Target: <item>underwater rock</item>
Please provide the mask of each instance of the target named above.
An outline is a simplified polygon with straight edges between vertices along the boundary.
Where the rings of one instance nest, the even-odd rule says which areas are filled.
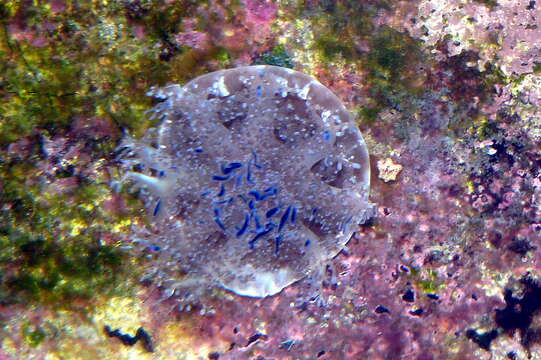
[[[195,284],[215,284],[243,296],[262,297],[272,295],[314,271],[321,271],[325,262],[337,255],[350,239],[358,224],[364,223],[372,214],[373,207],[368,200],[370,173],[368,151],[360,132],[348,111],[331,91],[311,77],[289,69],[263,65],[242,67],[214,72],[199,77],[182,86],[173,85],[151,90],[148,94],[160,101],[150,112],[163,121],[157,130],[149,131],[140,141],[126,137],[121,145],[125,150],[121,160],[125,171],[123,182],[133,182],[142,189],[141,193],[148,207],[151,232],[140,231],[135,237],[153,256],[153,273],[149,275],[172,294],[178,289]]]

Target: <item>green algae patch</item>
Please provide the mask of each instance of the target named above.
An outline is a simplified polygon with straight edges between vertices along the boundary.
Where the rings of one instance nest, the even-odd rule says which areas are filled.
[[[349,62],[364,62],[365,55],[363,50],[354,45],[359,41],[371,41],[378,32],[373,23],[373,19],[379,11],[390,9],[390,1],[376,1],[368,3],[364,2],[334,1],[327,1],[321,3],[317,17],[311,13],[304,15],[311,19],[315,36],[313,50],[320,54],[323,62],[331,62],[336,61],[339,57],[345,59]]]
[[[357,114],[361,124],[369,125],[380,119],[380,112],[385,109],[398,109],[400,121],[393,120],[388,125],[401,138],[410,132],[411,120],[418,109],[418,104],[427,94],[428,75],[424,69],[429,69],[434,57],[422,49],[422,41],[413,38],[406,32],[401,32],[387,26],[375,26],[374,19],[379,13],[392,10],[392,3],[388,1],[360,2],[323,2],[317,10],[307,10],[302,14],[311,20],[311,31],[314,38],[310,48],[316,54],[319,70],[330,74],[353,71],[362,77],[362,84],[353,84],[354,87],[361,87],[366,95],[357,106]],[[346,87],[345,92],[353,90]]]
[[[133,278],[137,277],[134,260],[121,250],[123,236],[140,216],[137,210],[142,205],[126,193],[112,194],[109,184],[114,175],[110,158],[123,128],[135,136],[141,136],[152,123],[144,114],[151,101],[145,94],[150,86],[167,82],[175,68],[167,60],[186,52],[174,43],[174,34],[182,30],[182,18],[193,16],[196,7],[208,6],[198,0],[153,7],[153,2],[145,1],[134,3],[104,2],[68,2],[61,4],[9,1],[0,5],[0,70],[4,76],[0,80],[0,149],[16,148],[28,142],[30,155],[0,153],[0,300],[5,303],[29,302],[35,304],[69,307],[71,302],[130,291]],[[211,53],[228,61],[229,54],[217,50]]]
[[[134,37],[133,27],[127,24],[126,15],[122,6],[111,4],[107,6],[89,2],[70,4],[66,12],[52,12],[50,4],[38,3],[28,6],[12,0],[0,8],[0,53],[1,59],[0,70],[4,76],[1,81],[0,100],[3,110],[0,116],[0,146],[5,146],[23,137],[33,134],[38,130],[53,136],[71,127],[76,116],[89,117],[98,116],[105,117],[117,127],[128,128],[137,134],[146,123],[139,120],[145,117],[141,109],[148,108],[148,100],[144,94],[149,85],[162,79],[166,67],[159,58],[159,50],[154,46],[152,37]]]
[[[73,85],[77,75],[75,69],[69,64],[63,64],[59,61],[50,60],[48,64],[52,69],[58,67],[58,72],[39,72],[34,66],[36,62],[42,63],[40,59],[51,57],[51,50],[38,49],[28,54],[22,55],[28,50],[26,46],[11,44],[11,50],[18,53],[22,60],[17,64],[8,62],[4,62],[1,70],[4,75],[5,90],[4,101],[6,100],[3,113],[0,117],[0,145],[4,145],[31,134],[34,128],[38,126],[49,130],[54,131],[68,124],[70,113],[64,109],[74,106],[74,93],[75,89]],[[8,51],[0,48],[0,56],[5,59],[11,57]]]
[[[336,60],[337,57],[340,56],[347,59],[352,59],[355,54],[355,50],[348,44],[337,38],[327,35],[328,36],[321,37],[317,39],[315,45],[315,49],[320,52],[324,61],[331,61]]]
[[[33,326],[30,324],[26,324],[21,328],[22,337],[29,346],[34,348],[39,346],[46,339],[47,335],[45,331],[39,326]]]
[[[127,256],[120,248],[121,242],[115,239],[114,233],[126,229],[126,225],[114,230],[115,226],[122,223],[122,217],[109,215],[103,208],[103,204],[111,194],[105,185],[92,184],[79,186],[63,196],[46,191],[49,185],[34,183],[41,174],[30,160],[26,162],[5,162],[0,165],[0,173],[3,180],[3,190],[0,194],[0,203],[4,204],[0,212],[0,300],[3,304],[26,302],[64,307],[68,307],[73,300],[95,300],[101,295],[111,295],[117,292],[129,292],[131,280],[130,273],[135,273]],[[36,179],[28,174],[37,174]]]
[[[489,119],[484,116],[481,116],[476,119],[473,119],[470,130],[477,138],[481,141],[494,138],[499,135],[501,131],[498,127],[498,123],[495,121]]]
[[[85,236],[65,237],[58,240],[48,236],[37,236],[29,232],[15,230],[11,227],[3,227],[0,231],[0,250],[3,255],[0,261],[0,271],[2,275],[0,286],[1,301],[5,303],[14,303],[25,301],[48,304],[55,306],[69,306],[70,300],[83,299],[91,299],[100,294],[104,295],[113,291],[127,276],[122,267],[124,256],[116,246],[98,244],[91,236]],[[9,258],[4,254],[10,254]]]
[[[419,40],[415,40],[408,35],[387,27],[384,27],[377,32],[374,37],[370,39],[370,50],[367,56],[366,65],[370,72],[371,77],[376,78],[382,78],[391,82],[398,82],[403,81],[406,76],[411,75],[402,73],[410,66],[419,62],[421,58],[420,44]]]
[[[423,292],[428,293],[437,293],[439,289],[440,290],[446,285],[440,281],[442,280],[438,280],[437,272],[436,272],[432,270],[428,270],[426,276],[426,278],[420,279],[418,282],[419,287],[421,288]]]
[[[294,67],[293,61],[291,55],[286,51],[285,47],[281,45],[277,45],[272,51],[266,52],[261,55],[254,63],[256,65],[271,65],[289,68],[293,69]]]
[[[426,96],[426,76],[423,71],[419,71],[420,64],[431,62],[431,56],[422,52],[420,41],[412,38],[406,33],[399,32],[386,26],[374,32],[373,36],[368,41],[370,50],[362,56],[359,66],[366,74],[366,86],[369,96],[365,105],[359,108],[358,113],[361,124],[370,125],[377,121],[386,121],[397,139],[404,140],[410,135],[411,119],[416,117],[419,101]],[[396,109],[399,115],[386,120],[379,114],[386,109]]]
[[[360,123],[366,126],[368,126],[373,125],[378,118],[379,113],[384,109],[384,107],[376,105],[369,105],[367,106],[363,106],[358,108],[357,113],[357,118],[359,119]]]
[[[429,294],[435,294],[439,291],[445,288],[445,283],[439,276],[437,271],[432,269],[428,269],[413,267],[411,267],[411,273],[410,277],[412,282],[424,293]]]

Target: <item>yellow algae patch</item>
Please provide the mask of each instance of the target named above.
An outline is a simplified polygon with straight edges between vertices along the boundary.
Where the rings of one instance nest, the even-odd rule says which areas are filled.
[[[18,346],[11,337],[4,337],[3,341],[1,343],[1,347],[6,354],[16,354],[18,351]]]
[[[221,350],[227,350],[226,343],[220,350],[203,341],[209,341],[204,339],[195,337],[187,324],[179,322],[171,322],[163,328],[161,333],[160,344],[163,349],[168,349],[161,355],[165,359],[173,359],[192,360],[204,358],[207,358],[208,354],[214,351]]]
[[[88,227],[87,223],[83,221],[80,219],[74,219],[71,223],[71,228],[70,235],[72,236],[76,236],[80,234],[82,229],[84,229]]]
[[[149,310],[139,298],[117,297],[112,299],[108,303],[93,314],[94,331],[98,332],[99,343],[92,344],[92,348],[99,349],[100,356],[88,357],[89,359],[118,360],[166,360],[170,359],[181,360],[193,360],[207,358],[208,354],[215,351],[226,352],[229,346],[228,342],[218,343],[214,338],[211,343],[206,339],[196,336],[193,331],[194,324],[182,321],[172,321],[159,324],[160,328],[156,329],[149,324]],[[141,326],[151,335],[155,351],[151,353],[145,350],[142,343],[138,342],[132,346],[123,345],[118,339],[106,337],[103,329],[107,324],[112,330],[120,329],[121,333],[133,336]],[[87,357],[77,357],[83,359]]]
[[[129,228],[133,223],[134,222],[130,219],[124,219],[120,221],[119,221],[116,223],[111,227],[111,231],[114,233],[120,233],[124,232],[129,229]]]
[[[147,317],[148,311],[143,305],[140,299],[136,297],[132,298],[124,297],[115,297],[102,307],[97,310],[93,315],[94,322],[101,330],[105,325],[109,325],[112,329],[121,328],[123,333],[135,334],[138,328],[144,325],[143,322],[148,321]]]

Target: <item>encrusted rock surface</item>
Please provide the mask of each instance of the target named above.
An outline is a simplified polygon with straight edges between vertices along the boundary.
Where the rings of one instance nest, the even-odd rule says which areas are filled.
[[[541,262],[541,100],[539,2],[534,0],[366,0],[245,0],[7,1],[0,2],[0,313],[3,335],[0,348],[1,359],[429,359],[541,359],[539,286]],[[162,119],[150,120],[144,113],[153,106],[146,94],[151,86],[184,85],[206,73],[256,64],[285,66],[317,79],[334,93],[354,117],[370,152],[371,177],[369,202],[377,204],[377,216],[352,230],[355,235],[325,269],[319,298],[315,298],[310,277],[291,285],[271,297],[249,299],[216,286],[178,308],[178,295],[160,288],[155,281],[138,281],[154,267],[156,252],[147,251],[148,258],[131,248],[141,229],[148,228],[152,238],[159,235],[151,220],[157,201],[120,184],[125,173],[115,151],[128,132],[139,145],[151,128],[159,128]],[[400,174],[388,173],[388,183],[378,177],[378,163],[401,165]],[[242,152],[223,163],[250,162],[251,153]]]

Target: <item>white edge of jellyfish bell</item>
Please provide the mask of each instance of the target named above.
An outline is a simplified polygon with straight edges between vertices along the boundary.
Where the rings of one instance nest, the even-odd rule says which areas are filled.
[[[275,271],[259,272],[256,273],[257,270],[250,265],[245,265],[243,269],[238,273],[252,273],[253,277],[246,281],[242,281],[242,277],[236,277],[235,280],[230,283],[221,285],[226,289],[242,296],[253,297],[265,297],[274,295],[278,293],[283,289],[298,280],[290,269],[284,268]]]

